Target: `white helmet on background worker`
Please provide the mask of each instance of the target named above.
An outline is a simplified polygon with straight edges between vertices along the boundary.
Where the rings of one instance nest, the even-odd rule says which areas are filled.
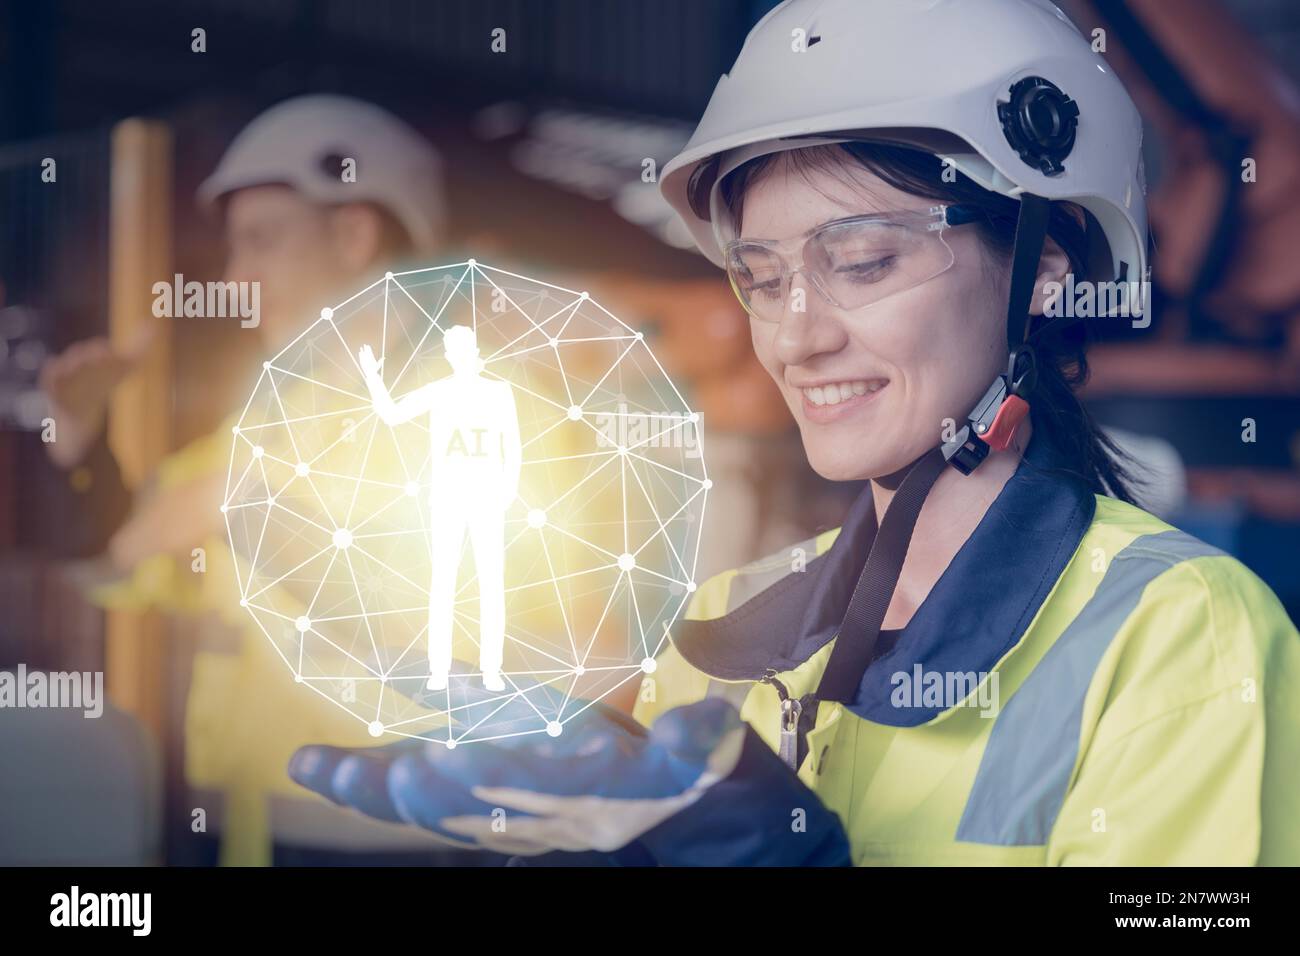
[[[824,142],[876,140],[918,147],[945,158],[980,186],[1013,198],[1025,191],[1048,199],[1073,201],[1095,216],[1110,249],[1094,252],[1088,278],[1136,282],[1145,277],[1147,228],[1139,114],[1121,83],[1066,16],[1047,0],[790,0],[771,11],[751,31],[731,71],[720,78],[698,127],[683,151],[664,167],[660,188],[711,262],[723,264],[718,234],[719,184],[728,173],[757,156]],[[691,192],[708,190],[708,218],[691,209]]]
[[[369,201],[388,211],[407,231],[417,251],[431,251],[442,239],[445,216],[442,162],[436,150],[408,124],[374,104],[339,95],[309,95],[286,100],[257,116],[231,143],[214,172],[198,188],[198,198],[203,205],[213,207],[221,197],[242,188],[276,183],[288,185],[313,201],[326,204]],[[355,181],[345,181],[341,173],[344,158],[355,160]]]

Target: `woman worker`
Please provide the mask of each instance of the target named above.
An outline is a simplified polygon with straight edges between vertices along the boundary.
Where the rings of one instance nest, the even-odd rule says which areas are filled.
[[[403,744],[368,752],[309,747],[295,755],[291,775],[327,797],[384,819],[414,823],[453,841],[521,854],[596,849],[626,864],[1271,864],[1300,862],[1300,822],[1292,811],[1300,788],[1300,637],[1273,594],[1242,564],[1134,506],[1130,476],[1071,391],[1085,377],[1085,322],[1137,321],[1138,294],[1119,300],[1128,317],[1064,319],[1052,298],[1071,274],[1076,288],[1127,289],[1145,277],[1147,237],[1138,114],[1120,83],[1072,25],[1046,0],[936,0],[926,3],[792,0],[756,25],[684,151],[665,168],[661,187],[709,258],[724,268],[749,317],[754,348],[795,415],[811,465],[831,480],[871,479],[839,528],[771,559],[708,579],[646,677],[635,724],[595,705],[577,714],[559,734],[457,748]]]

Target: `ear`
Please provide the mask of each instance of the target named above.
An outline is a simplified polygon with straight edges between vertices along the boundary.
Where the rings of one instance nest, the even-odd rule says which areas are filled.
[[[378,212],[368,205],[363,203],[348,203],[331,209],[329,225],[330,239],[339,262],[352,273],[362,272],[375,263],[380,253],[382,226]]]
[[[1051,298],[1059,293],[1060,287],[1070,269],[1069,258],[1057,243],[1050,236],[1045,239],[1043,251],[1039,263],[1035,286],[1030,306],[1030,313],[1036,316],[1043,315]]]

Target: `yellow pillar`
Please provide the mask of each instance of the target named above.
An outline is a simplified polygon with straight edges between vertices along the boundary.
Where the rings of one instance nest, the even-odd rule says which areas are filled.
[[[145,324],[159,322],[152,314],[153,284],[172,279],[171,193],[172,189],[172,137],[165,123],[131,118],[115,126],[111,139],[109,251],[109,332],[112,342],[123,348],[136,341]],[[151,475],[168,450],[171,434],[171,330],[164,319],[145,363],[115,391],[110,409],[108,439],[128,487],[135,491]],[[108,612],[106,624],[106,681],[111,701],[141,720],[161,743],[165,716],[165,666],[163,622],[157,614],[115,610]]]

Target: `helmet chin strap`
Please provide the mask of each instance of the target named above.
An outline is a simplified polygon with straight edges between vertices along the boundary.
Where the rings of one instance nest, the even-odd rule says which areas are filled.
[[[942,444],[945,459],[963,474],[970,474],[986,457],[990,449],[1003,450],[1011,446],[1017,427],[1029,414],[1028,398],[1037,384],[1037,357],[1030,340],[1032,330],[1029,314],[1050,213],[1050,200],[1025,192],[1021,198],[1013,251],[1006,320],[1008,360],[1006,370],[993,381],[953,439]]]
[[[815,724],[816,706],[822,699],[850,703],[856,696],[863,674],[871,660],[885,614],[893,597],[919,513],[934,483],[947,464],[968,475],[984,461],[991,449],[1006,450],[1029,411],[1028,397],[1036,383],[1036,357],[1030,339],[1029,310],[1047,230],[1050,200],[1025,192],[1021,197],[1014,247],[1007,314],[1008,364],[967,417],[954,438],[928,451],[908,467],[878,528],[817,690],[799,702],[800,724],[796,766],[802,760],[806,730]]]

